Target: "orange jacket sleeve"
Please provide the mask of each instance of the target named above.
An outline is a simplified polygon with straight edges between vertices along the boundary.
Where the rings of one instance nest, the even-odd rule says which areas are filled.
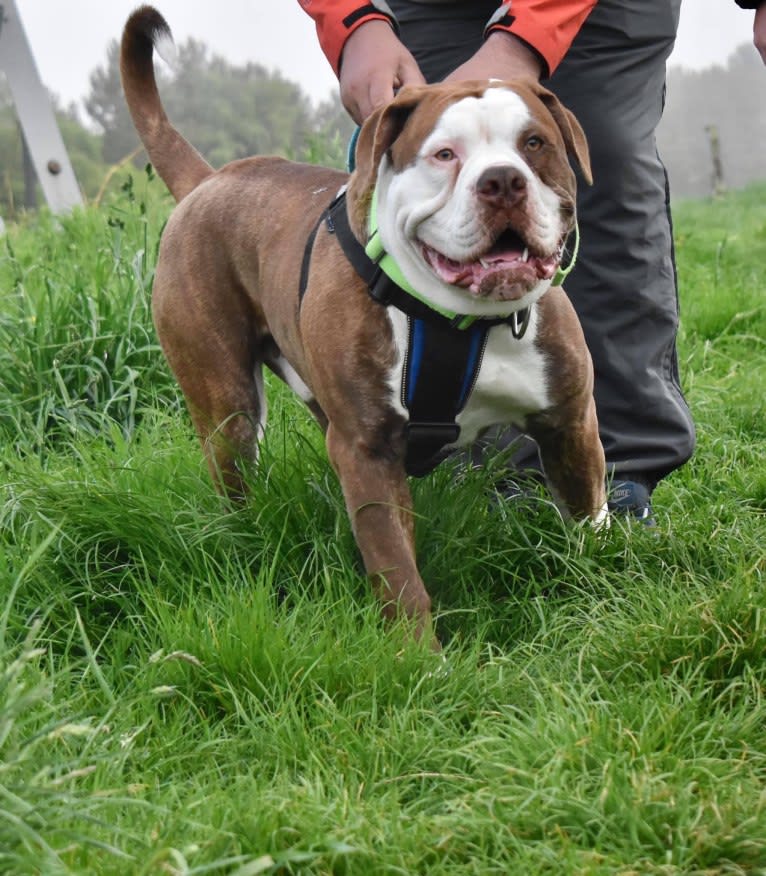
[[[347,38],[360,26],[370,20],[387,20],[396,31],[396,21],[385,4],[372,2],[366,3],[362,0],[299,0],[301,6],[315,22],[320,45],[334,71],[338,76],[343,47]]]
[[[562,60],[587,17],[598,0],[512,0],[502,4],[488,24],[484,34],[497,30],[509,32],[523,41],[539,54],[547,68],[547,75],[551,75]]]
[[[485,34],[497,30],[507,31],[525,42],[542,58],[549,76],[559,64],[597,0],[511,0],[501,4],[488,23]],[[365,3],[361,0],[299,0],[302,7],[315,21],[321,47],[337,75],[344,42],[356,28],[370,19],[386,19],[396,28],[395,19],[390,15],[384,3]]]

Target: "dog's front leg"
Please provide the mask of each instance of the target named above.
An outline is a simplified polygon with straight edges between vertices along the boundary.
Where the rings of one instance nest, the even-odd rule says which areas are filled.
[[[600,439],[594,401],[589,396],[579,410],[574,410],[555,426],[532,418],[528,431],[537,441],[546,478],[557,501],[575,518],[590,518],[595,525],[601,525],[607,519],[605,481],[605,464],[604,453]]]
[[[366,571],[377,594],[383,604],[383,615],[390,619],[403,614],[413,621],[415,637],[431,638],[433,647],[439,648],[431,627],[431,601],[417,568],[415,556],[412,500],[402,462],[385,458],[366,447],[364,441],[339,430],[331,422],[327,434],[328,453],[341,483],[352,528],[363,559]]]

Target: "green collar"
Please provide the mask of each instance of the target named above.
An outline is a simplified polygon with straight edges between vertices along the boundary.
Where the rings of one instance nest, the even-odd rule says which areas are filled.
[[[373,191],[368,222],[369,239],[365,247],[366,254],[396,285],[416,299],[451,321],[460,329],[466,329],[483,317],[476,315],[462,315],[436,304],[422,295],[408,282],[397,263],[385,249],[381,240],[377,221],[378,201],[377,185]],[[571,260],[566,268],[559,267],[551,281],[552,286],[560,286],[574,267],[579,249],[579,226],[575,223],[574,236],[574,247]]]
[[[574,241],[572,254],[569,263],[566,267],[559,266],[552,279],[551,286],[561,286],[574,267],[576,262],[579,251],[580,240],[579,225],[575,220],[574,231]]]

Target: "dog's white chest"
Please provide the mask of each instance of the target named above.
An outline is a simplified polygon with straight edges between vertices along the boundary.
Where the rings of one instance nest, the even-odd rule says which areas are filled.
[[[465,406],[456,419],[461,429],[459,444],[472,443],[485,428],[496,424],[512,424],[523,429],[527,415],[551,406],[547,387],[545,358],[534,343],[537,326],[536,313],[533,309],[527,333],[520,339],[515,338],[507,325],[497,326],[490,330],[480,370],[473,390]]]
[[[527,415],[548,408],[551,403],[547,385],[545,356],[534,343],[537,328],[537,313],[534,307],[527,331],[521,339],[514,338],[509,325],[499,325],[489,330],[480,368],[471,393],[456,421],[460,428],[460,436],[456,446],[470,444],[488,427],[498,424],[508,424],[523,428]],[[408,420],[409,414],[402,402],[402,382],[408,336],[407,316],[391,307],[389,313],[398,354],[395,365],[389,375],[393,406]]]

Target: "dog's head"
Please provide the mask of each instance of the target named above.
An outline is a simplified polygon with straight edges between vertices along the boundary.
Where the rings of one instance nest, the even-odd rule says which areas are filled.
[[[514,80],[405,87],[390,104],[374,113],[362,127],[356,150],[357,167],[349,186],[348,202],[351,225],[360,240],[365,241],[372,191],[377,186],[379,206],[377,220],[383,245],[399,265],[405,277],[425,297],[457,311],[482,315],[507,313],[529,305],[547,290],[562,258],[564,243],[574,226],[576,182],[567,155],[576,159],[587,182],[591,181],[588,148],[580,125],[551,92],[531,80]]]

